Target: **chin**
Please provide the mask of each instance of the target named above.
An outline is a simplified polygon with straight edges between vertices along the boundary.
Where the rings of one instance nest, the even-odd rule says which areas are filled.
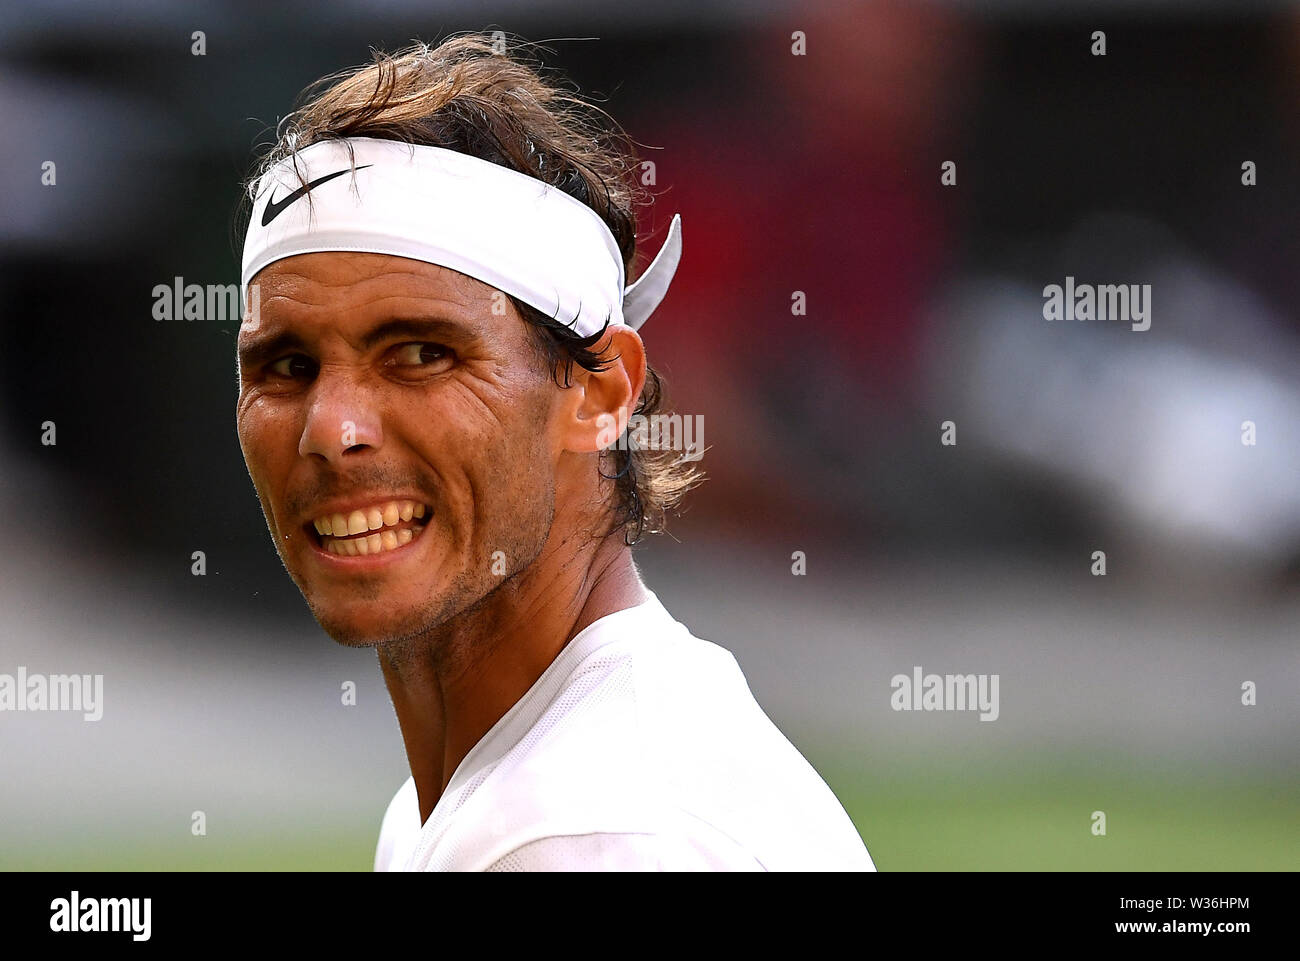
[[[482,604],[503,586],[499,578],[489,585],[474,580],[463,571],[449,580],[436,576],[427,578],[418,584],[407,580],[398,587],[389,586],[387,578],[355,578],[345,585],[294,578],[318,624],[336,643],[353,648],[372,647],[427,636],[456,617]]]
[[[317,616],[317,621],[325,632],[336,642],[341,645],[354,648],[376,647],[390,639],[372,630],[359,629],[354,623],[346,621],[333,621]]]
[[[384,605],[382,611],[373,609],[374,602],[349,606],[351,611],[334,604],[318,605],[309,603],[313,615],[324,631],[339,644],[350,647],[373,647],[423,633],[436,624],[429,623],[428,611],[411,609],[395,612],[391,605]]]

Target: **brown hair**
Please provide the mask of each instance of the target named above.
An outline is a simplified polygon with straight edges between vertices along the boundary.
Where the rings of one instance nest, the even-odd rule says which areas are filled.
[[[248,201],[263,172],[318,140],[370,137],[456,150],[532,176],[561,190],[592,208],[608,226],[621,252],[626,276],[630,277],[637,248],[635,207],[648,203],[631,172],[637,161],[629,139],[606,113],[568,90],[568,82],[550,73],[532,53],[507,55],[505,34],[458,34],[433,47],[418,43],[391,54],[372,50],[373,62],[324,77],[304,90],[248,184]],[[610,534],[622,530],[627,544],[664,529],[667,514],[704,475],[680,452],[636,447],[622,439],[602,454],[601,474],[614,482],[615,496]],[[612,360],[593,351],[604,331],[585,338],[512,296],[512,302],[531,329],[538,356],[560,386],[569,386],[574,363],[590,371],[603,370]],[[656,371],[648,365],[645,386],[632,413],[647,416],[663,412],[663,383]],[[513,51],[541,49],[511,38]]]

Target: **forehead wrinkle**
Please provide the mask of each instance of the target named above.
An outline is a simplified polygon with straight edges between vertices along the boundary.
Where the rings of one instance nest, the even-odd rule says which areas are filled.
[[[492,290],[491,285],[446,266],[394,255],[341,252],[315,252],[282,259],[267,267],[275,277],[294,277],[331,287],[351,286],[385,278],[412,277],[422,282],[445,281],[449,286],[464,287],[480,287]],[[306,264],[295,266],[291,264],[299,257],[316,258],[324,254],[341,258],[327,261],[309,260],[315,270]],[[328,276],[340,273],[351,274],[347,279],[331,280]],[[365,269],[370,257],[379,260],[374,269]],[[329,269],[321,269],[324,263],[331,265]],[[365,260],[354,260],[350,257],[365,258]]]
[[[259,333],[300,332],[305,339],[315,339],[336,332],[350,342],[357,339],[357,320],[361,322],[360,336],[386,321],[426,316],[443,318],[462,327],[465,335],[482,344],[509,342],[514,331],[509,321],[520,319],[508,300],[506,314],[493,314],[489,308],[493,297],[501,292],[486,283],[449,268],[389,255],[374,255],[384,268],[358,277],[356,269],[345,269],[349,279],[337,279],[338,270],[326,270],[323,261],[314,261],[316,268],[284,266],[270,276],[269,295],[263,295]],[[390,286],[415,289],[390,290]]]
[[[490,304],[496,288],[452,271],[446,272],[454,276],[436,280],[425,273],[412,270],[388,272],[357,282],[356,286],[363,288],[386,285],[399,277],[414,278],[417,282],[415,288],[383,293],[376,297],[365,296],[367,305],[377,305],[387,300],[405,299],[455,305],[464,311],[465,315],[456,319],[467,321],[477,318]]]
[[[368,305],[396,298],[427,300],[453,304],[472,310],[489,302],[496,290],[489,285],[449,270],[445,272],[453,277],[435,278],[417,270],[397,270],[346,280],[333,280],[296,272],[273,275],[271,296],[263,295],[263,306],[281,299],[312,306],[328,306],[319,295],[323,292],[356,290],[356,298]],[[390,285],[396,285],[397,278],[414,278],[416,285],[401,284],[403,289],[376,296],[370,291],[377,287],[381,290]],[[283,279],[288,289],[276,291]]]

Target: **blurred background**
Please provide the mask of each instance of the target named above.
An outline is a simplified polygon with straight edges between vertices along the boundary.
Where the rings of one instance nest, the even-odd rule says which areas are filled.
[[[0,495],[8,541],[0,557],[0,672],[104,674],[104,715],[0,712],[0,867],[12,869],[369,869],[384,805],[410,772],[374,654],[339,648],[318,628],[271,546],[235,437],[234,322],[153,319],[155,285],[238,283],[234,210],[255,150],[308,82],[413,40],[498,28],[551,46],[549,61],[617,119],[655,164],[657,203],[641,225],[647,263],[675,211],[683,215],[684,259],[671,293],[643,334],[678,411],[704,417],[709,479],[670,530],[636,551],[648,584],[683,624],[735,653],[759,702],[835,788],[881,869],[1294,869],[1300,866],[1300,248],[1300,10],[1291,5],[1239,2],[681,2],[602,6],[579,2],[80,3],[53,1],[0,8],[0,304]],[[924,672],[1000,674],[1000,717],[890,710],[891,677]],[[1043,287],[1077,282],[1151,284],[1152,325],[1043,320]],[[1107,836],[1091,834],[1093,811],[1106,812]],[[206,552],[207,575],[191,574],[193,551]],[[341,704],[343,682],[356,682],[357,705]],[[205,812],[207,835],[191,834],[192,812]],[[56,186],[41,184],[43,162],[56,162]],[[791,315],[793,292],[805,292],[807,315]],[[1245,681],[1257,684],[1257,705],[1241,704]]]

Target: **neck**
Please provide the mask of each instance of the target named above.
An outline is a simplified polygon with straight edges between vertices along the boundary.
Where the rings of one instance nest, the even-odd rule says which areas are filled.
[[[477,605],[416,639],[379,646],[379,662],[395,709],[419,799],[421,823],[427,820],[457,767],[478,741],[531,687],[570,640],[597,619],[641,603],[648,598],[628,548],[618,534],[594,542],[568,536],[546,546],[533,564]]]

